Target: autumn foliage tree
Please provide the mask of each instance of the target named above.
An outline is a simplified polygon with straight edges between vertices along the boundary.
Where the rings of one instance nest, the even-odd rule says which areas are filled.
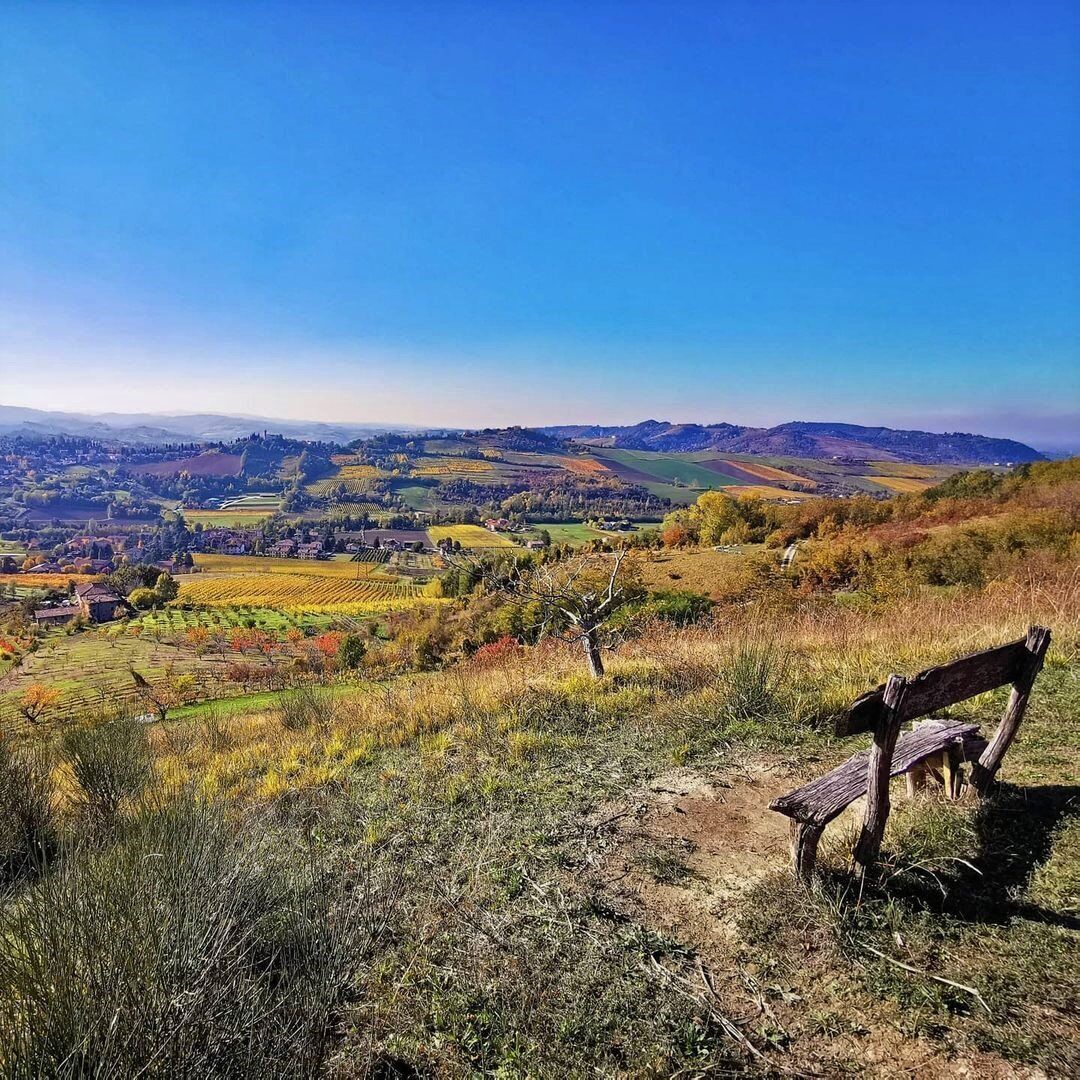
[[[44,713],[59,702],[60,693],[57,689],[48,687],[40,683],[32,683],[25,691],[20,699],[18,708],[21,715],[30,723],[36,723],[41,720]]]

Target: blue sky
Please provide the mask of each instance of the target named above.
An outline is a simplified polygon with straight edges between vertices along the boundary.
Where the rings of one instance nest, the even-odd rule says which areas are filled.
[[[1080,444],[1080,16],[1076,4],[1043,2],[567,3],[174,3],[10,3],[0,9],[0,356],[3,402],[48,408],[231,411],[295,417],[440,424],[594,422],[827,419],[986,430],[1056,445]]]

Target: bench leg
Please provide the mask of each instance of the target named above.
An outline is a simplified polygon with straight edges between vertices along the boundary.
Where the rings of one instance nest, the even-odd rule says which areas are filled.
[[[796,877],[804,882],[809,881],[813,874],[816,864],[818,844],[823,831],[823,827],[791,820],[793,866]]]
[[[958,749],[952,745],[943,752],[941,761],[944,793],[946,798],[951,800],[958,798],[960,783],[960,761]]]
[[[925,765],[921,762],[912,766],[905,775],[907,794],[908,798],[914,798],[920,790],[924,789],[927,781]]]

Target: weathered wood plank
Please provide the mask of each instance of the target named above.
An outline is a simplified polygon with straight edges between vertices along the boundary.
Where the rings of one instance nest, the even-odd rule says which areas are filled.
[[[771,803],[769,808],[799,821],[823,828],[848,806],[867,792],[870,748],[854,755],[837,768],[801,787],[779,797]],[[986,743],[978,736],[978,724],[947,720],[933,720],[898,738],[891,761],[890,776],[901,775],[913,766],[941,753],[949,744],[959,744],[962,759],[971,760]]]
[[[1015,681],[1026,665],[1028,656],[1027,639],[1023,638],[998,647],[968,655],[946,664],[925,670],[909,680],[901,712],[901,723],[925,716],[972,697]],[[885,688],[885,684],[863,695],[854,702],[841,725],[840,734],[854,734],[873,730],[883,701]]]
[[[994,736],[972,770],[971,783],[980,796],[986,795],[991,788],[1004,756],[1019,730],[1035,681],[1042,668],[1051,638],[1049,628],[1031,627],[1024,643],[1024,658],[1015,678],[1012,691],[1004,715]]]

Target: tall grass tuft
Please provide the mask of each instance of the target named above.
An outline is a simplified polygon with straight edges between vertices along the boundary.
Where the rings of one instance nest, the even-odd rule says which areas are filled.
[[[298,731],[309,727],[328,728],[336,718],[337,710],[333,700],[327,693],[321,693],[312,685],[301,685],[280,695],[278,709],[282,726],[289,730]]]
[[[134,814],[109,846],[85,845],[69,853],[0,915],[0,1058],[5,1076],[291,1077],[316,1075],[331,1049],[335,1011],[371,936],[360,897],[309,865],[300,873],[289,872],[272,848],[229,820],[220,809],[186,796],[165,805],[146,805]]]
[[[54,852],[58,836],[47,764],[40,754],[16,754],[0,739],[0,887],[9,885],[27,873],[43,866]]]
[[[788,666],[785,654],[774,641],[749,639],[741,642],[719,674],[718,682],[719,700],[719,719],[727,726],[768,726],[783,722],[788,717],[790,709],[790,695],[787,688]]]
[[[152,755],[146,727],[132,716],[119,716],[100,724],[70,729],[63,738],[62,748],[78,785],[86,808],[92,816],[102,821],[108,821],[114,818],[125,801],[137,797],[144,790],[152,775]]]

